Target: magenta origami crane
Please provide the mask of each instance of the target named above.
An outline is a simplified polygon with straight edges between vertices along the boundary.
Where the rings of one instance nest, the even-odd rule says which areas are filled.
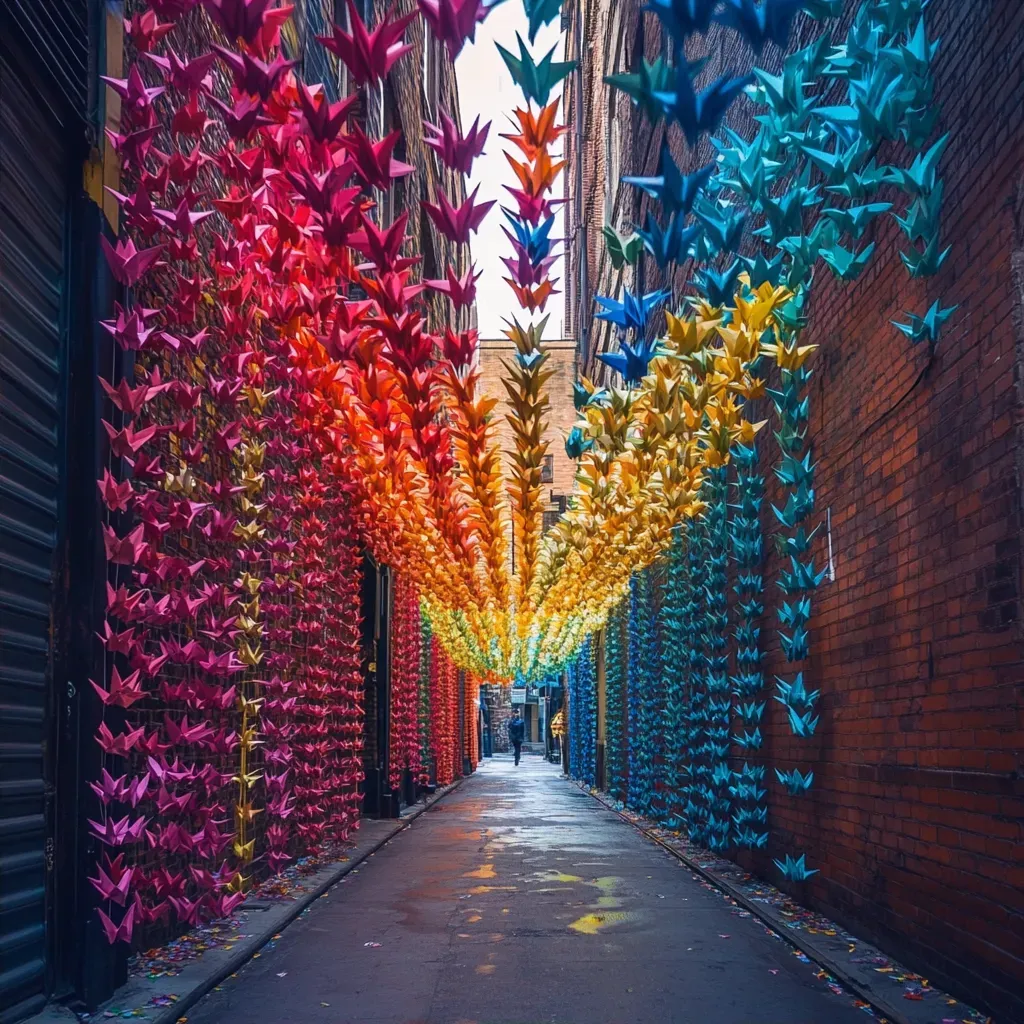
[[[462,205],[457,208],[453,206],[444,192],[439,193],[439,204],[421,203],[422,208],[428,215],[439,231],[453,242],[468,243],[472,232],[477,231],[490,208],[495,204],[494,200],[476,204],[475,200],[479,189],[479,185]]]
[[[487,3],[482,0],[418,0],[419,8],[437,38],[444,43],[452,60],[460,53],[466,42],[474,42],[476,26],[485,20],[497,3]]]
[[[332,35],[318,38],[325,48],[336,55],[345,64],[357,85],[364,85],[384,78],[395,62],[413,48],[402,41],[406,28],[415,20],[416,12],[409,13],[393,21],[389,12],[372,31],[368,30],[352,0],[348,0],[349,22],[353,30],[348,34],[336,25],[332,25]]]
[[[465,135],[461,135],[455,122],[443,109],[440,113],[440,127],[424,120],[424,128],[433,135],[424,139],[425,144],[434,150],[447,167],[466,174],[470,173],[474,159],[483,154],[491,122],[487,123],[483,128],[479,128],[479,116]]]

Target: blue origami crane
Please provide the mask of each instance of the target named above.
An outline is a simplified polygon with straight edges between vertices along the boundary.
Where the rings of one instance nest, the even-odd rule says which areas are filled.
[[[733,101],[746,89],[751,80],[749,75],[734,77],[721,76],[701,91],[696,91],[688,67],[683,63],[677,71],[674,90],[655,94],[656,99],[662,104],[666,117],[672,122],[678,123],[691,146],[696,144],[702,135],[715,130]]]
[[[711,163],[689,175],[683,176],[673,158],[667,141],[663,141],[659,156],[658,174],[653,176],[623,176],[622,182],[639,188],[652,198],[661,203],[667,212],[690,213],[698,196],[707,184],[715,170],[715,164]]]
[[[688,35],[707,32],[718,0],[650,0],[643,9],[656,15],[675,44],[677,50],[681,48]]]
[[[623,301],[601,296],[595,296],[595,300],[604,308],[594,315],[596,319],[612,323],[624,330],[634,329],[639,335],[645,332],[649,314],[668,299],[671,294],[670,290],[664,289],[638,296],[625,289]]]
[[[657,340],[649,341],[642,339],[634,345],[624,342],[620,342],[620,352],[599,354],[598,358],[608,366],[620,373],[625,384],[637,384],[647,375],[649,363],[660,352]]]
[[[504,229],[511,242],[517,242],[525,251],[530,261],[535,264],[549,256],[554,242],[549,236],[555,220],[554,215],[535,227],[524,221],[511,211],[502,207],[503,212],[512,226],[513,233],[509,233],[508,229]]]
[[[791,26],[796,14],[806,5],[806,0],[725,0],[724,9],[716,15],[715,20],[734,28],[743,35],[756,54],[760,55],[766,43],[773,42],[785,51]]]
[[[575,411],[581,411],[585,408],[600,405],[607,401],[611,397],[608,389],[598,388],[590,390],[577,380],[573,385],[573,400]]]

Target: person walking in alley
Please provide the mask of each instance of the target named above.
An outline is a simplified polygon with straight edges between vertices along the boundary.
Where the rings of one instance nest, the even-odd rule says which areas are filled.
[[[522,746],[525,736],[525,723],[520,714],[516,712],[515,717],[510,720],[508,729],[509,731],[509,738],[514,750],[514,757],[515,765],[519,766]]]

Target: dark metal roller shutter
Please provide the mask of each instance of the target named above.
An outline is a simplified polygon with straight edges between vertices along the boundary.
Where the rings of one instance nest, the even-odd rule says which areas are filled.
[[[46,889],[47,827],[44,794],[48,691],[52,684],[52,611],[54,604],[60,487],[61,418],[65,357],[62,324],[67,193],[65,141],[70,135],[29,77],[14,71],[0,50],[0,1022],[17,1019],[41,1006],[47,981]]]
[[[20,36],[20,41],[27,45],[29,58],[35,66],[45,68],[73,111],[84,112],[86,108],[88,57],[88,0],[0,0],[0,5],[4,10],[3,18],[10,18],[10,28]]]

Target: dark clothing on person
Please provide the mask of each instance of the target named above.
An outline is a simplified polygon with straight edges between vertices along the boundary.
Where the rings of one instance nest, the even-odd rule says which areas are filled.
[[[522,743],[525,737],[525,723],[523,719],[517,715],[509,724],[509,738],[514,750],[514,762],[516,766],[520,763]]]

